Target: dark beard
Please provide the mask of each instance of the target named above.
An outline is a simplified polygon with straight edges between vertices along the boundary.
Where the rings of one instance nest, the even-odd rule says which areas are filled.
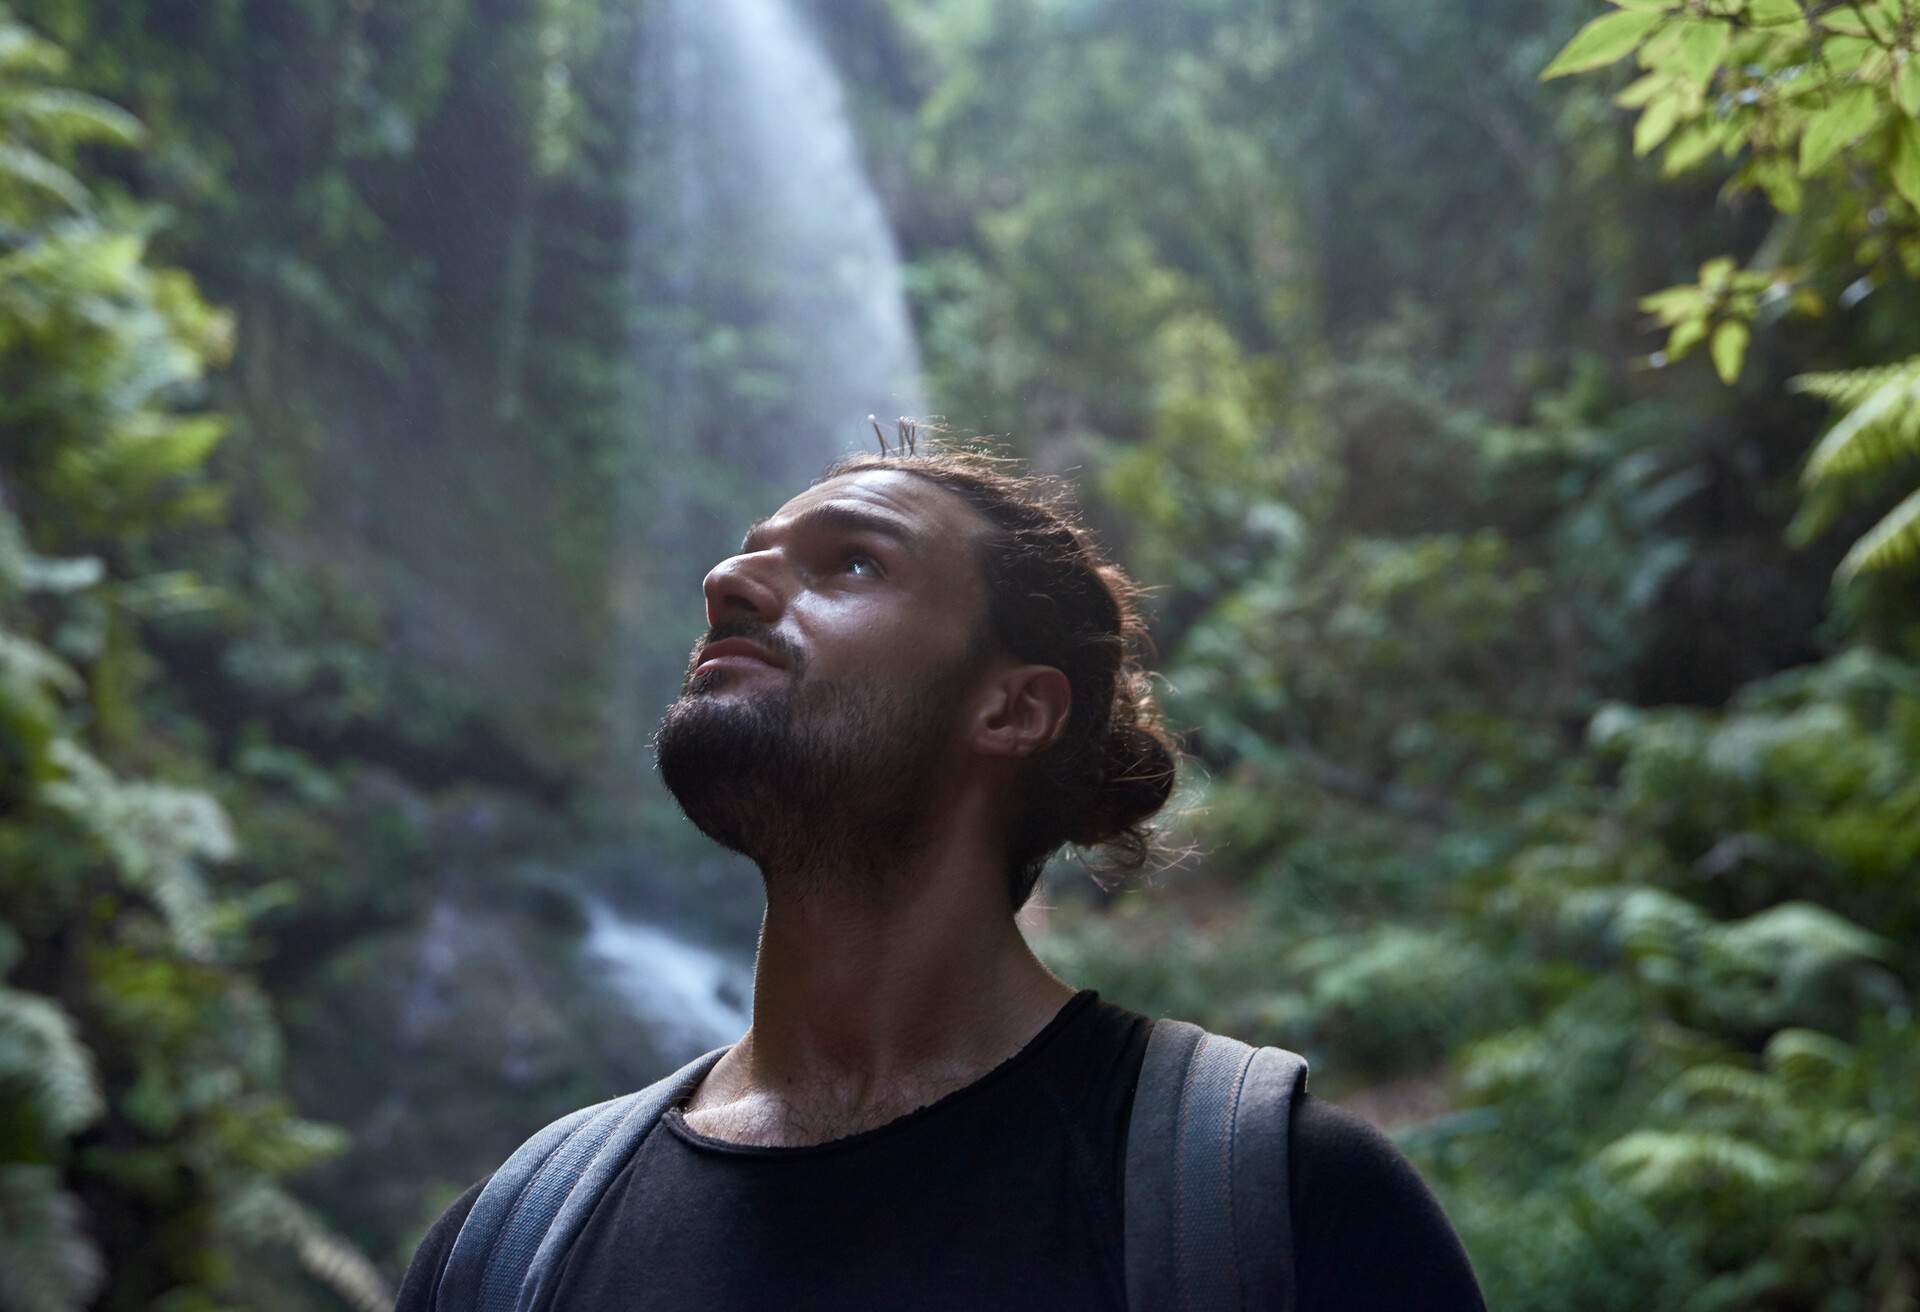
[[[712,840],[757,862],[770,889],[802,896],[829,890],[866,893],[923,844],[932,783],[965,690],[963,664],[930,678],[914,692],[894,692],[851,680],[808,682],[782,670],[783,685],[724,697],[703,691],[697,675],[668,709],[654,737],[655,760],[665,783],[688,818]],[[708,679],[742,676],[715,671]]]

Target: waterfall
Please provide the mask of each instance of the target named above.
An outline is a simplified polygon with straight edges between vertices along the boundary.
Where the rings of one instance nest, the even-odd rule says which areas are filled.
[[[726,444],[742,465],[777,486],[812,477],[826,460],[860,438],[867,413],[888,417],[919,411],[919,361],[905,305],[898,254],[885,213],[865,173],[838,77],[786,0],[667,0],[662,54],[668,59],[669,215],[676,227],[659,253],[671,252],[667,283],[697,341],[682,337],[673,345],[696,356],[676,363],[663,380],[683,395],[661,398],[684,432],[702,428],[700,417],[684,414],[687,400],[727,401],[751,423]]]
[[[603,965],[610,983],[637,1017],[647,1024],[664,1051],[681,1061],[739,1038],[750,1022],[751,971],[745,964],[721,952],[684,941],[655,926],[625,918],[603,902],[588,903],[589,927],[584,947]]]
[[[632,266],[635,436],[620,482],[611,600],[614,622],[605,780],[612,824],[627,831],[634,882],[682,879],[650,854],[661,847],[686,852],[689,843],[659,843],[659,826],[679,820],[652,772],[649,734],[683,677],[686,654],[705,629],[700,583],[710,566],[735,549],[745,525],[800,490],[836,456],[870,441],[866,418],[924,414],[918,354],[906,308],[899,257],[883,208],[864,170],[840,80],[788,0],[654,0],[642,25],[638,89]],[[694,949],[678,928],[651,925],[589,902],[588,951],[633,1012],[689,1052],[735,1039],[746,1025],[751,978],[739,960]],[[738,861],[741,882],[755,877]]]
[[[882,206],[864,169],[839,78],[787,0],[657,0],[642,28],[633,246],[636,410],[645,423],[622,483],[612,601],[616,622],[607,774],[617,812],[654,793],[648,735],[683,674],[686,654],[704,627],[699,582],[712,564],[733,550],[747,521],[770,512],[838,455],[869,440],[866,418],[923,414],[919,357],[906,307],[898,252]]]

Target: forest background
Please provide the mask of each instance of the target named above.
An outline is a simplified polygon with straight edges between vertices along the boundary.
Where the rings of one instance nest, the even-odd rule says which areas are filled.
[[[1117,1002],[1305,1051],[1318,1088],[1386,1124],[1435,1185],[1496,1308],[1911,1308],[1920,1303],[1920,574],[1920,61],[1910,0],[1290,0],[816,0],[805,14],[846,79],[865,155],[901,245],[933,410],[1071,478],[1102,539],[1148,584],[1166,699],[1194,754],[1182,832],[1201,855],[1142,887],[1103,892],[1062,862],[1032,923],[1048,961]],[[739,415],[779,410],[751,341],[687,312],[644,239],[673,182],[646,88],[646,36],[666,0],[9,0],[0,22],[0,1308],[380,1307],[431,1217],[546,1117],[658,1074],[663,1052],[608,991],[582,988],[583,889],[631,902],[721,946],[749,939],[752,885],[687,834],[605,733],[609,691],[625,678],[611,594],[685,651],[701,621],[691,584],[628,554],[623,497],[651,469],[739,521],[777,505],[743,473]],[[710,406],[663,425],[647,343],[695,341]]]

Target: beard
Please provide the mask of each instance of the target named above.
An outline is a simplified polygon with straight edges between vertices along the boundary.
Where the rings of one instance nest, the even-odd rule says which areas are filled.
[[[684,813],[708,838],[757,862],[771,893],[871,892],[926,842],[932,789],[973,667],[969,657],[907,688],[888,688],[868,676],[807,682],[802,667],[781,671],[779,684],[720,693],[713,686],[739,672],[690,673],[681,695],[667,710],[653,739],[657,768]]]

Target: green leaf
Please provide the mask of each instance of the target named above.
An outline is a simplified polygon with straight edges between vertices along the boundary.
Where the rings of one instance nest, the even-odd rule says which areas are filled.
[[[1670,177],[1691,169],[1713,152],[1724,141],[1724,125],[1711,121],[1691,123],[1672,139],[1662,159],[1662,174]]]
[[[1666,349],[1670,360],[1681,359],[1705,338],[1707,330],[1707,320],[1703,317],[1682,320],[1674,325],[1669,337]]]
[[[1872,38],[1850,35],[1829,36],[1820,43],[1820,57],[1826,68],[1830,82],[1836,82],[1844,75],[1852,73],[1863,65],[1869,57],[1878,55],[1882,49]]]
[[[1877,119],[1882,103],[1877,93],[1870,87],[1851,87],[1837,93],[1830,104],[1810,117],[1801,140],[1800,172],[1803,177],[1809,176],[1829,162],[1838,152],[1864,134]]]
[[[1708,300],[1697,284],[1682,284],[1642,296],[1637,303],[1640,309],[1658,317],[1663,324],[1672,324],[1682,319],[1706,313]]]
[[[1752,331],[1744,321],[1730,320],[1721,323],[1713,332],[1709,348],[1716,371],[1724,384],[1732,384],[1740,374]]]
[[[1871,35],[1871,30],[1862,16],[1845,7],[1836,6],[1819,16],[1819,21],[1821,27],[1828,32],[1860,37],[1867,37]]]
[[[1665,67],[1696,85],[1703,86],[1709,81],[1728,48],[1732,33],[1731,27],[1723,21],[1710,21],[1683,22],[1673,51]]]
[[[1797,0],[1749,0],[1744,16],[1748,23],[1756,26],[1771,27],[1792,25],[1803,21],[1803,15]]]
[[[1661,96],[1652,102],[1641,114],[1635,126],[1633,141],[1633,153],[1637,156],[1644,156],[1657,147],[1670,135],[1678,119],[1681,108],[1681,94],[1676,92]]]
[[[1889,178],[1900,195],[1916,208],[1920,210],[1920,124],[1911,119],[1900,120],[1889,168]]]
[[[1660,11],[1622,10],[1601,16],[1586,24],[1539,76],[1544,80],[1605,66],[1628,54],[1653,30],[1665,20],[1666,15]]]
[[[1747,180],[1762,189],[1775,209],[1787,214],[1797,213],[1804,197],[1802,182],[1791,161],[1782,156],[1770,154],[1758,157],[1750,163],[1745,173]]]
[[[1895,98],[1904,112],[1911,117],[1920,117],[1920,58],[1909,53],[1895,78]]]
[[[1645,108],[1664,90],[1669,87],[1670,79],[1658,73],[1648,73],[1636,79],[1614,97],[1614,104],[1624,108]]]

